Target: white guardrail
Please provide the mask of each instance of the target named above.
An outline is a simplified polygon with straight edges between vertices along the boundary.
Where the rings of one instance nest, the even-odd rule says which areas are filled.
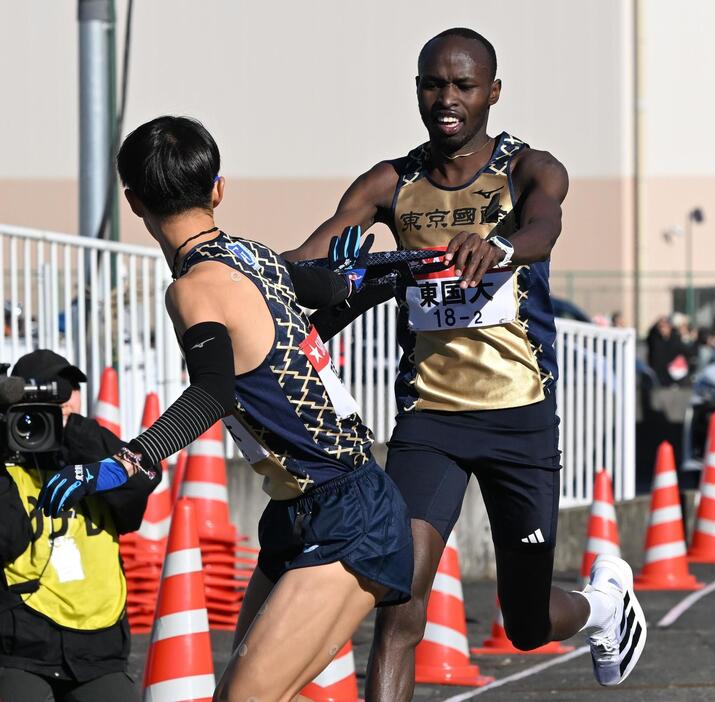
[[[186,381],[174,332],[163,305],[164,291],[171,279],[160,249],[83,238],[69,235],[0,224],[0,289],[5,308],[6,328],[0,328],[0,361],[10,363],[34,348],[52,348],[87,372],[89,383],[83,407],[91,415],[102,369],[112,365],[119,373],[122,428],[126,439],[138,430],[146,392],[158,392],[162,408],[178,396]],[[557,385],[557,402],[561,418],[560,447],[563,452],[562,506],[591,502],[594,471],[603,466],[613,476],[616,499],[627,499],[635,495],[635,332],[631,329],[606,329],[589,324],[557,319],[560,378]],[[368,311],[329,342],[331,355],[343,379],[360,406],[363,420],[373,429],[377,442],[386,442],[392,430],[396,410],[393,390],[399,354],[396,338],[396,305],[392,300]]]
[[[83,411],[89,411],[98,391],[101,371],[111,365],[118,371],[122,430],[125,437],[132,436],[139,428],[146,392],[157,392],[162,407],[177,397],[181,389],[181,357],[172,326],[164,309],[164,292],[170,280],[169,270],[159,249],[10,226],[0,225],[0,287],[4,304],[7,330],[0,330],[0,361],[12,364],[20,356],[35,348],[49,348],[62,354],[89,376],[87,392],[83,399]]]

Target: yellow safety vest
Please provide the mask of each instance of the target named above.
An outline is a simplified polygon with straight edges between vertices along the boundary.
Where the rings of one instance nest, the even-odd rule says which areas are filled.
[[[48,478],[42,471],[16,466],[6,466],[16,485],[32,525],[32,539],[27,549],[14,561],[3,567],[8,586],[39,579],[39,590],[22,596],[26,605],[63,627],[80,630],[98,630],[114,625],[122,615],[126,601],[126,582],[119,558],[118,536],[109,508],[99,499],[92,497],[86,498],[74,509],[67,511],[57,518],[51,519],[36,510],[37,501],[42,485],[41,478]]]

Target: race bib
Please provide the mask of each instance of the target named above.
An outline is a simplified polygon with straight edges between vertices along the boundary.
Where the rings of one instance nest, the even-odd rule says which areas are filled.
[[[409,309],[409,327],[415,331],[431,331],[449,329],[484,327],[506,324],[515,320],[518,312],[515,290],[514,270],[510,268],[489,270],[476,287],[463,289],[459,284],[461,279],[455,276],[453,267],[447,270],[414,276],[418,284],[407,287],[406,299]]]
[[[344,386],[333,366],[329,353],[315,327],[312,327],[309,334],[299,345],[301,350],[318,373],[338,417],[342,419],[358,412],[359,408],[356,401]]]

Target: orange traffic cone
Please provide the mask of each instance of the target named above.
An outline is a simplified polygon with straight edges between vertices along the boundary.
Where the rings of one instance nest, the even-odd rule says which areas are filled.
[[[705,464],[701,478],[700,489],[700,500],[697,513],[696,523],[690,548],[688,552],[688,560],[694,562],[715,563],[715,414],[710,416],[708,443]]]
[[[310,683],[302,690],[301,695],[315,702],[359,702],[354,659],[351,641],[348,641],[323,671]]]
[[[449,538],[438,567],[427,609],[427,623],[423,639],[416,648],[415,657],[415,679],[417,683],[445,684],[476,687],[492,682],[494,678],[481,675],[478,666],[470,663],[463,596],[456,538],[453,531]]]
[[[171,482],[171,501],[173,505],[176,502],[180,495],[181,485],[183,481],[185,472],[186,464],[188,460],[188,453],[185,448],[178,453],[174,467]]]
[[[586,547],[583,556],[580,576],[583,584],[589,583],[591,567],[597,555],[602,554],[608,554],[620,557],[620,543],[618,533],[611,479],[606,470],[601,470],[596,473],[594,484],[594,495],[589,517]]]
[[[187,500],[179,500],[175,508],[169,536],[167,554],[163,569],[158,604],[144,676],[144,702],[190,701],[195,702],[211,702],[215,686],[208,618],[206,609],[199,542],[192,504]]]
[[[558,641],[551,641],[535,649],[524,651],[516,648],[509,639],[505,630],[503,616],[498,597],[496,603],[496,616],[491,629],[491,636],[485,640],[482,647],[472,648],[470,653],[477,654],[484,654],[497,655],[501,654],[520,655],[547,654],[560,654],[569,652],[575,649],[573,646],[564,646]]]
[[[139,537],[157,544],[163,541],[168,535],[171,518],[172,505],[170,493],[170,484],[167,461],[161,461],[162,477],[160,483],[150,495],[141,525],[138,531]],[[149,393],[146,398],[141,425],[141,431],[147,430],[160,416],[159,399],[157,393]],[[163,543],[156,548],[163,551]]]
[[[649,525],[646,540],[645,564],[641,572],[635,579],[635,590],[695,590],[703,587],[688,570],[682,515],[675,462],[672,446],[667,442],[662,442],[658,448],[651,501]]]
[[[228,501],[227,479],[222,430],[220,421],[198,438],[189,448],[184,477],[181,482],[180,495],[190,498],[196,514],[204,568],[209,620],[213,628],[234,630],[240,605],[255,563],[255,559],[236,556],[237,542],[246,538],[239,535],[230,520]]]
[[[112,367],[106,367],[102,373],[98,398],[94,408],[95,419],[101,425],[113,433],[118,437],[121,437],[121,424],[119,404],[119,389],[117,373]]]
[[[162,478],[159,484],[149,497],[143,519],[138,531],[120,537],[120,551],[124,565],[127,584],[127,609],[132,633],[145,633],[150,630],[153,621],[161,576],[161,567],[164,557],[171,518],[172,505],[169,492],[169,479],[166,462],[162,461]],[[157,394],[149,393],[146,398],[141,425],[141,431],[148,429],[159,417],[159,400]]]
[[[227,479],[221,423],[217,422],[189,446],[185,474],[180,489],[180,496],[191,498],[195,510],[200,539],[236,541],[236,530],[230,522],[229,515]]]

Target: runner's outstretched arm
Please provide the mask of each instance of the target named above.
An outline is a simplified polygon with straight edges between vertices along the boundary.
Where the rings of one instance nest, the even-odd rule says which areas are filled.
[[[319,309],[338,305],[346,300],[351,292],[350,282],[347,278],[327,268],[320,266],[302,266],[286,261],[286,265],[292,282],[298,303],[302,306],[309,309]]]
[[[355,180],[341,198],[335,214],[318,227],[301,246],[282,254],[288,261],[296,261],[327,257],[330,239],[341,232],[347,227],[353,225],[360,225],[365,232],[376,222],[387,223],[387,214],[390,210],[392,197],[397,183],[397,169],[392,161],[382,161]]]
[[[520,193],[517,205],[520,222],[520,228],[509,238],[515,249],[513,259],[516,264],[526,264],[547,259],[561,232],[562,224],[562,213],[561,206],[568,191],[568,175],[564,166],[547,151],[527,150],[514,166],[514,182]]]
[[[167,289],[166,306],[182,345],[190,378],[190,385],[162,414],[148,429],[131,441],[118,453],[94,463],[68,466],[54,475],[44,486],[37,504],[50,516],[56,516],[64,509],[75,505],[85,496],[118,488],[137,472],[151,472],[156,464],[185,447],[232,410],[236,403],[233,395],[234,357],[232,345],[219,299],[185,279],[179,279]]]

